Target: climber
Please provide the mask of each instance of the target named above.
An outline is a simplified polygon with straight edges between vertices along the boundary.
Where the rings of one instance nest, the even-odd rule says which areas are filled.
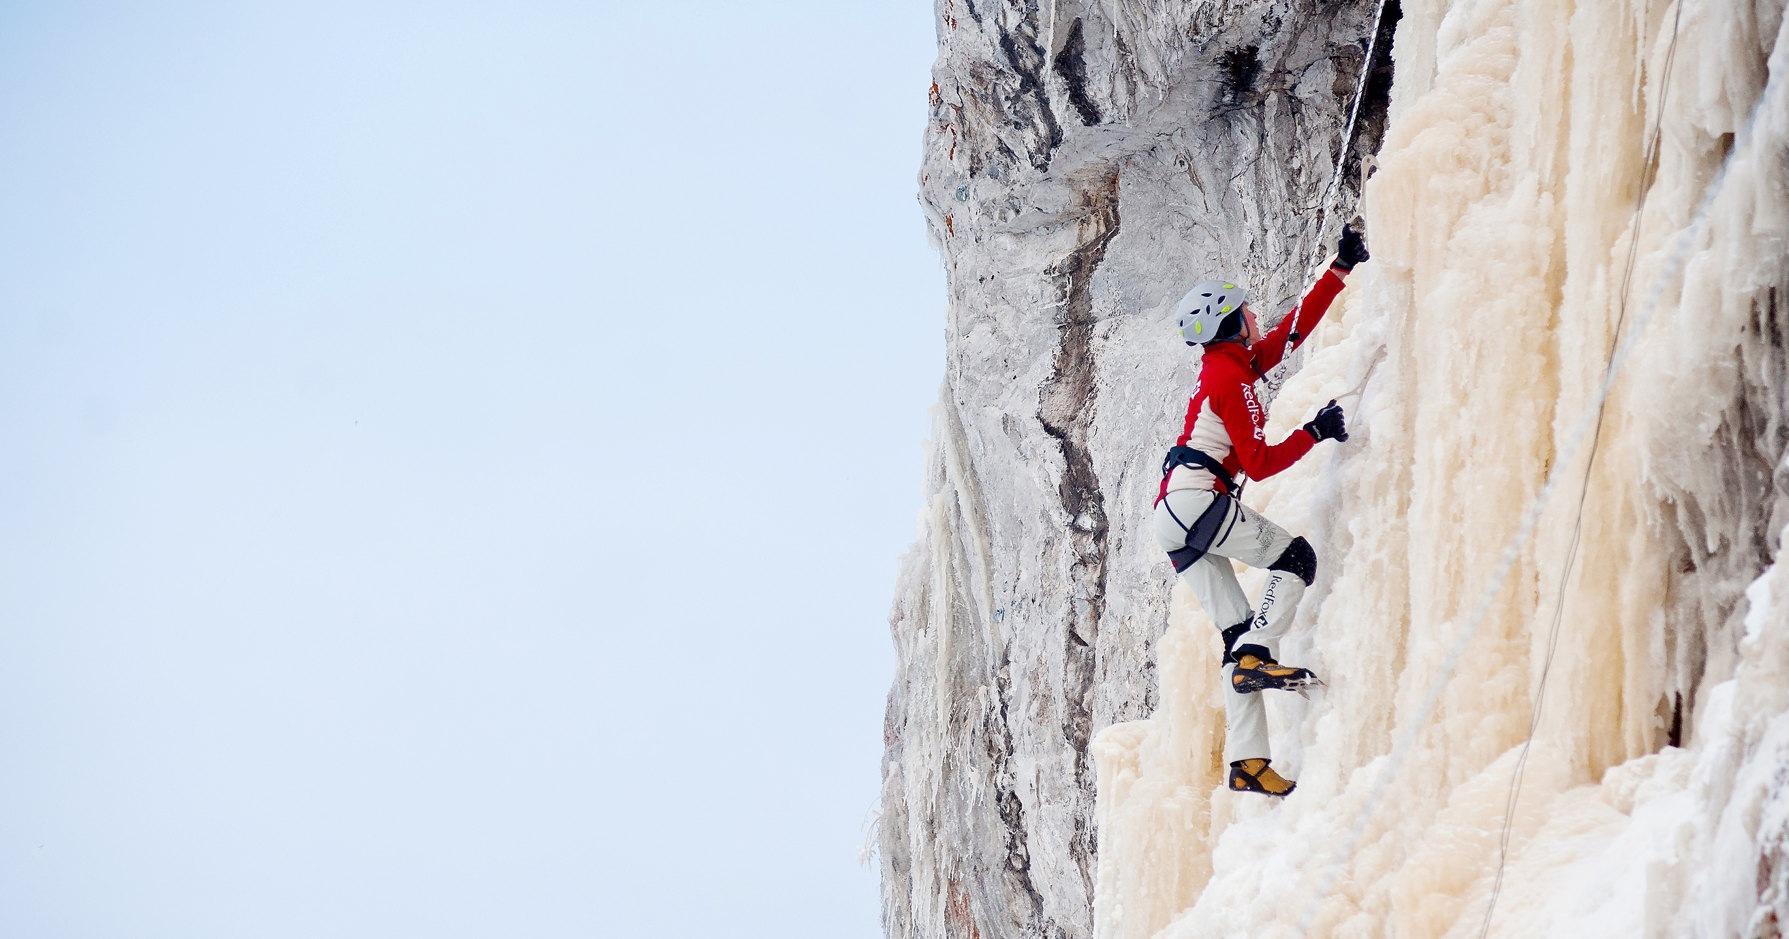
[[[1285,797],[1296,785],[1273,771],[1261,690],[1299,690],[1320,682],[1310,670],[1277,663],[1276,644],[1291,622],[1303,592],[1314,580],[1316,555],[1309,543],[1240,504],[1237,473],[1260,480],[1286,469],[1324,439],[1348,440],[1342,410],[1333,399],[1300,429],[1276,445],[1266,443],[1266,414],[1253,385],[1321,320],[1352,268],[1369,257],[1362,236],[1348,226],[1340,238],[1336,258],[1299,304],[1272,331],[1262,334],[1244,288],[1226,281],[1205,281],[1186,293],[1175,310],[1180,338],[1204,349],[1198,381],[1176,444],[1168,453],[1151,524],[1157,540],[1222,634],[1227,733],[1228,785],[1231,789]],[[1271,571],[1258,611],[1252,611],[1231,566],[1232,560]]]

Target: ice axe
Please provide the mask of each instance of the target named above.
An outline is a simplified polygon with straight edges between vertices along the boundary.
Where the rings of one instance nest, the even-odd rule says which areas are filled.
[[[1378,349],[1359,383],[1351,389],[1337,396],[1336,401],[1363,394],[1378,364],[1386,356],[1386,347],[1382,345]]]

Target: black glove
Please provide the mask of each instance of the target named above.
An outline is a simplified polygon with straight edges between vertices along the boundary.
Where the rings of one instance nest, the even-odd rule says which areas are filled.
[[[1370,259],[1364,240],[1352,227],[1348,226],[1344,230],[1339,241],[1335,266],[1345,271],[1350,271],[1359,263]]]
[[[1339,442],[1348,440],[1342,409],[1333,398],[1329,403],[1318,411],[1315,417],[1304,425],[1304,429],[1312,435],[1319,442],[1325,439],[1334,439]]]

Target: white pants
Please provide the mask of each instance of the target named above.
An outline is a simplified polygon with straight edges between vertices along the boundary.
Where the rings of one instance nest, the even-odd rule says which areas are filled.
[[[1234,572],[1231,559],[1262,569],[1277,561],[1294,539],[1284,529],[1257,513],[1249,511],[1236,500],[1209,490],[1184,489],[1170,492],[1155,508],[1151,528],[1163,551],[1184,548],[1187,530],[1217,498],[1227,503],[1226,515],[1208,552],[1180,574],[1219,630],[1247,622],[1251,625],[1231,646],[1260,645],[1276,656],[1278,642],[1291,623],[1306,585],[1298,575],[1275,570],[1268,580],[1258,612],[1251,608]],[[1230,762],[1256,758],[1271,759],[1265,712],[1260,692],[1238,693],[1232,690],[1233,663],[1222,665],[1226,718],[1226,759]]]

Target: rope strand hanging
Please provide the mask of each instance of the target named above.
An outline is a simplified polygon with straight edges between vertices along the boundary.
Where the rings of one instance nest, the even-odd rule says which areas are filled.
[[[1581,544],[1584,512],[1594,463],[1600,446],[1603,420],[1607,399],[1598,404],[1567,553],[1561,572],[1540,677],[1531,707],[1530,726],[1515,767],[1506,801],[1499,841],[1498,865],[1479,936],[1487,937],[1503,883],[1515,813],[1530,751],[1537,733],[1563,621],[1566,592]],[[1664,111],[1668,100],[1680,30],[1682,3],[1675,4],[1672,32],[1661,75],[1659,100],[1643,162],[1642,176],[1630,225],[1631,234],[1613,336],[1619,344],[1628,311],[1633,271],[1637,262],[1641,220],[1655,175]],[[1605,382],[1613,365],[1612,358],[1605,366]]]
[[[1361,107],[1377,55],[1379,35],[1388,0],[1379,0],[1369,34],[1369,41],[1343,133],[1341,137],[1334,169],[1317,207],[1317,230],[1312,243],[1312,252],[1304,268],[1304,283],[1322,275],[1318,268],[1326,253],[1327,233],[1348,155],[1353,147]],[[1302,342],[1295,342],[1282,362],[1271,371],[1275,377],[1263,376],[1266,387],[1265,402],[1272,404],[1285,380],[1302,365]],[[1297,307],[1288,315],[1297,316]]]

